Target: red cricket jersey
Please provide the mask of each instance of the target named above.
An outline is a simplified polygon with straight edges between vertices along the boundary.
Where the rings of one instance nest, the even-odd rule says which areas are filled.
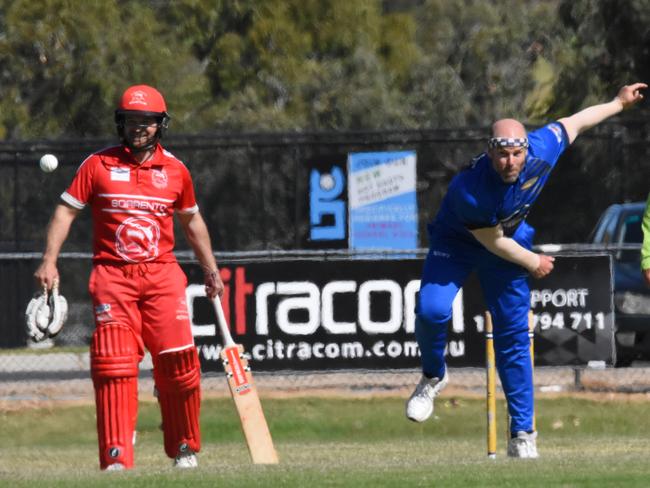
[[[75,208],[82,209],[89,204],[92,210],[93,230],[93,261],[121,263],[160,262],[174,262],[173,212],[190,213],[198,212],[191,176],[184,164],[158,144],[153,156],[139,166],[125,146],[116,146],[105,149],[91,155],[82,163],[69,187],[61,196],[63,201]]]

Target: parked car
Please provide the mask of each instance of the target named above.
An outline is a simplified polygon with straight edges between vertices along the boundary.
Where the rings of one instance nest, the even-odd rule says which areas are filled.
[[[645,208],[645,201],[611,205],[605,210],[591,234],[591,243],[605,246],[613,252],[615,340],[616,346],[616,366],[627,366],[636,359],[650,360],[650,289],[645,284],[640,268],[640,250],[643,239],[641,224]]]

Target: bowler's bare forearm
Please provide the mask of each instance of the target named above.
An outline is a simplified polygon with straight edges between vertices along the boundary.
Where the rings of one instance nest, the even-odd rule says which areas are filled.
[[[506,260],[519,265],[528,270],[534,278],[542,278],[550,273],[553,269],[553,265],[554,257],[535,253],[525,248],[519,244],[513,239],[505,236],[501,225],[488,228],[476,229],[470,230],[473,236],[487,249],[494,254]]]
[[[486,248],[491,252],[504,259],[526,268],[530,273],[537,269],[540,263],[540,259],[537,254],[525,248],[512,239],[505,236],[500,225],[494,227],[471,230],[472,235]]]

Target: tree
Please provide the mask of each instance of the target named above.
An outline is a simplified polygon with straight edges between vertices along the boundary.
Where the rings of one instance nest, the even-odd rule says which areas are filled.
[[[533,75],[539,64],[547,63],[545,56],[549,56],[550,42],[559,30],[553,27],[555,2],[533,2],[522,0],[491,1],[437,0],[427,0],[420,9],[418,42],[431,59],[428,64],[448,67],[443,72],[447,78],[453,78],[455,86],[450,94],[463,98],[464,115],[457,120],[468,125],[486,125],[495,119],[508,116],[526,120],[537,99],[527,95],[536,88],[538,81]]]
[[[122,90],[135,82],[156,85],[167,99],[175,132],[287,130],[343,130],[485,126],[498,117],[515,117],[535,125],[611,95],[616,86],[634,79],[648,80],[650,68],[645,61],[650,53],[650,0],[264,0],[5,0],[0,9],[0,139],[104,135],[113,131],[112,111]]]
[[[194,25],[186,25],[185,32],[198,32],[197,22],[213,32],[207,33],[204,29],[200,42],[195,44],[195,51],[206,64],[206,75],[210,82],[214,105],[208,109],[211,118],[218,121],[216,127],[232,129],[310,130],[325,129],[355,129],[410,125],[400,87],[420,55],[415,39],[414,19],[410,16],[398,14],[383,15],[381,2],[377,0],[350,2],[346,0],[268,0],[264,2],[219,2],[209,27],[205,23],[206,14],[216,8],[207,2],[185,0],[175,4],[165,13],[171,18],[195,19]]]
[[[136,1],[125,2],[92,0],[81,2],[66,0],[7,0],[3,5],[0,16],[0,28],[4,34],[0,39],[0,138],[21,138],[99,135],[114,131],[112,116],[118,96],[129,84],[146,83],[156,85],[166,95],[173,108],[183,107],[182,100],[191,101],[191,95],[205,86],[198,64],[188,49],[176,41],[172,31],[157,21],[155,12],[148,4]]]
[[[650,77],[650,66],[647,61],[650,57],[650,0],[562,0],[559,10],[559,19],[568,31],[563,42],[571,48],[564,50],[559,58],[559,70],[553,89],[554,94],[548,113],[555,116],[562,116],[573,112],[586,105],[601,102],[609,97],[613,97],[620,86],[635,81],[648,81]],[[648,111],[647,104],[642,104],[636,116],[643,117],[640,111]]]

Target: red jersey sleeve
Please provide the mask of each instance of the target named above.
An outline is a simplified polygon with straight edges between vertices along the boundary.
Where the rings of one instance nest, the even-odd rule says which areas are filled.
[[[65,192],[61,195],[61,199],[73,207],[78,209],[82,209],[91,201],[93,190],[93,173],[96,162],[95,160],[96,156],[92,155],[82,162],[72,182]]]
[[[192,214],[198,212],[198,206],[196,200],[192,179],[189,170],[183,165],[181,170],[182,178],[182,186],[180,195],[175,204],[175,208],[181,213]]]

